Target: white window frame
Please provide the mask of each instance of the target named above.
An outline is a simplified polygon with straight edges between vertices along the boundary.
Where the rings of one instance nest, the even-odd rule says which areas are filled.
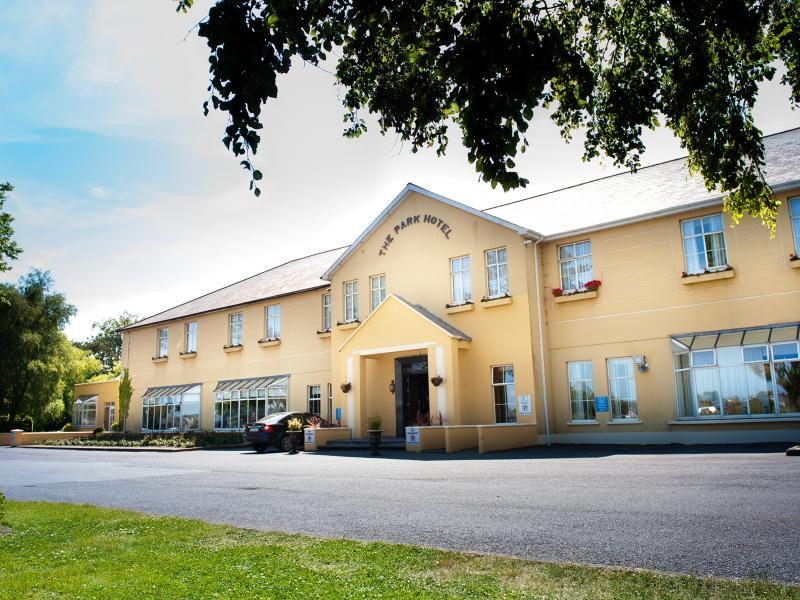
[[[333,410],[332,406],[333,398],[333,388],[332,383],[328,382],[327,385],[327,420],[331,423],[333,416]]]
[[[375,310],[386,297],[387,291],[386,278],[385,274],[370,276],[370,294],[371,312]]]
[[[636,369],[633,357],[615,357],[606,359],[606,371],[608,383],[609,397],[609,409],[612,422],[635,422],[640,422],[638,402],[638,393],[635,374]],[[612,396],[613,387],[611,382],[616,380],[628,380],[632,382],[633,398],[626,398],[625,400],[629,401],[633,400],[635,407],[635,416],[626,416],[616,415],[614,411],[614,402]],[[624,361],[629,361],[631,377],[612,377],[610,367],[611,361]]]
[[[343,282],[344,303],[343,307],[344,313],[344,323],[351,323],[359,320],[359,305],[358,280],[351,280]]]
[[[472,301],[471,282],[471,262],[470,255],[464,255],[455,257],[449,259],[450,265],[451,303],[455,306],[466,304]]]
[[[516,379],[514,371],[514,367],[512,363],[507,363],[503,364],[493,365],[490,368],[490,381],[492,393],[492,404],[493,414],[496,423],[514,423],[518,422],[518,413],[516,405],[516,395],[515,393]],[[497,421],[497,404],[495,396],[495,388],[500,387],[508,388],[509,386],[515,389],[512,395],[513,415],[513,420]],[[509,367],[515,380],[511,382],[505,382],[495,383],[494,378],[494,370],[504,368]],[[508,392],[507,388],[505,392],[506,400],[505,406],[507,411],[509,406],[508,399]]]
[[[725,237],[725,229],[724,220],[721,213],[714,213],[694,218],[681,220],[680,225],[683,255],[687,274],[694,274],[723,270],[729,267],[729,259],[727,249],[727,241]],[[704,261],[705,267],[700,270],[691,271],[688,262],[688,258],[686,252],[686,240],[698,238],[702,238],[704,251],[702,256]],[[722,252],[724,256],[724,263],[718,265],[710,266],[708,260],[709,251],[708,237],[716,234],[720,234],[722,238]],[[718,217],[722,223],[722,228],[718,231],[705,232],[704,220],[713,217]],[[688,235],[684,234],[684,224],[695,221],[701,221],[701,233]]]
[[[332,321],[332,296],[330,292],[322,294],[322,332],[331,331]]]
[[[214,392],[214,431],[241,431],[248,424],[250,418],[249,414],[243,414],[242,405],[246,406],[245,411],[249,411],[251,402],[256,402],[256,419],[280,412],[288,412],[288,379],[282,379],[275,382],[266,387],[251,389]],[[226,411],[230,411],[228,414],[235,425],[226,427],[221,424],[224,423]],[[270,411],[270,403],[281,404]],[[259,402],[263,409],[263,413],[258,411]]]
[[[142,416],[140,430],[145,432],[156,431],[192,431],[199,430],[200,402],[200,387],[196,386],[179,395],[144,397],[141,402]],[[197,417],[197,428],[183,428],[183,422],[187,412],[184,408],[190,406],[194,409],[190,414]],[[172,413],[172,422],[167,417],[168,427],[161,428],[161,417],[164,410]],[[158,426],[153,428],[157,421]]]
[[[158,328],[156,332],[157,334],[157,339],[156,358],[167,358],[168,356],[169,343],[168,328],[164,327],[165,328]]]
[[[791,222],[795,252],[796,255],[800,256],[800,196],[798,197],[791,198],[788,200],[789,216]],[[796,210],[796,215],[792,214],[793,210]]]
[[[595,422],[597,417],[594,404],[593,364],[591,360],[576,360],[567,362],[568,391],[570,404],[570,414],[572,422]],[[574,383],[587,383],[588,381],[592,396],[592,399],[589,401],[595,416],[583,418],[576,418],[573,409],[572,387]],[[589,364],[589,379],[572,379],[570,366],[574,364]]]
[[[509,294],[508,269],[508,254],[507,247],[503,246],[485,251],[487,299],[491,299],[503,297]],[[497,284],[497,292],[493,294],[491,292],[493,279],[495,279]],[[505,270],[505,287],[502,286],[502,281],[501,272]],[[501,262],[500,257],[501,250],[505,255],[505,260]],[[492,256],[494,256],[494,262],[490,262]]]
[[[593,280],[593,266],[591,244],[591,240],[584,240],[573,243],[558,245],[557,250],[560,284],[562,291],[568,292],[585,290],[585,284]],[[570,269],[574,275],[576,286],[572,286],[565,283],[564,268]],[[589,267],[588,272],[580,273],[578,269],[579,261],[588,257]],[[589,249],[588,254],[577,255],[578,245],[587,244]],[[562,258],[562,249],[573,247],[572,257]]]
[[[243,345],[243,312],[237,312],[228,314],[228,343],[229,347],[233,347]],[[238,334],[238,340],[235,336],[235,330]]]
[[[270,341],[279,340],[281,336],[281,311],[280,304],[272,304],[265,307],[265,340]]]
[[[307,412],[308,412],[314,415],[321,416],[322,412],[322,407],[321,384],[307,385]],[[312,410],[312,402],[316,403],[317,410]]]
[[[185,323],[184,332],[184,353],[193,353],[197,351],[197,321],[190,321]]]

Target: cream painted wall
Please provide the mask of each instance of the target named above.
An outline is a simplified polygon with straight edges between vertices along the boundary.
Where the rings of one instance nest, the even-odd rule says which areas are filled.
[[[96,418],[95,426],[104,426],[105,406],[110,405],[115,406],[115,420],[119,420],[118,410],[117,409],[119,397],[118,393],[119,389],[119,379],[108,380],[88,383],[76,384],[73,390],[73,400],[79,396],[84,395],[98,395]]]
[[[141,422],[141,397],[149,387],[202,383],[200,425],[202,429],[213,429],[214,413],[213,391],[220,380],[289,374],[289,410],[305,411],[307,407],[307,385],[321,385],[323,417],[326,411],[330,364],[330,338],[322,338],[316,334],[321,325],[323,289],[316,290],[196,316],[183,320],[129,330],[123,335],[123,364],[130,369],[134,391],[128,423],[128,430],[139,431]],[[281,344],[276,346],[261,346],[257,341],[265,337],[265,307],[272,304],[281,304]],[[243,350],[236,352],[225,352],[222,347],[228,344],[228,314],[243,311]],[[183,358],[185,322],[197,321],[197,356]],[[164,363],[151,360],[156,352],[156,330],[168,326],[169,334],[168,358]]]

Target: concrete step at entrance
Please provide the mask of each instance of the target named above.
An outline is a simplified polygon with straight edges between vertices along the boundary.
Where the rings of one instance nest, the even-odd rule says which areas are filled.
[[[370,450],[369,438],[360,438],[362,439],[338,440],[330,442],[325,446],[318,449],[322,451],[328,450],[339,451],[345,450],[349,451],[360,450]],[[405,439],[396,437],[382,438],[379,448],[382,450],[405,450]]]

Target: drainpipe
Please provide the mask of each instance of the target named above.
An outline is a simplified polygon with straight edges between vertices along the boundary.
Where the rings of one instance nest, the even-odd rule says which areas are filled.
[[[534,265],[536,289],[537,313],[539,336],[540,366],[543,390],[543,400],[544,416],[546,435],[546,442],[547,446],[551,446],[551,437],[549,423],[547,376],[546,374],[545,365],[542,320],[542,307],[540,295],[540,291],[539,264],[537,248],[542,239],[541,237],[533,243],[534,253]]]

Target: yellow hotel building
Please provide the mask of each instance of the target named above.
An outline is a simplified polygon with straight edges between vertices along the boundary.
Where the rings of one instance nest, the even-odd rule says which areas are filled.
[[[381,415],[385,436],[406,437],[409,450],[478,448],[483,451],[545,443],[675,443],[797,441],[800,436],[800,259],[800,129],[765,137],[768,180],[781,203],[774,237],[758,222],[747,217],[733,228],[719,196],[706,190],[701,179],[688,174],[684,158],[481,211],[408,184],[350,246],[291,261],[143,320],[123,331],[123,365],[129,368],[135,390],[126,427],[132,431],[185,430],[235,430],[263,415],[287,410],[312,412],[339,424],[344,436],[365,437],[368,416]]]

